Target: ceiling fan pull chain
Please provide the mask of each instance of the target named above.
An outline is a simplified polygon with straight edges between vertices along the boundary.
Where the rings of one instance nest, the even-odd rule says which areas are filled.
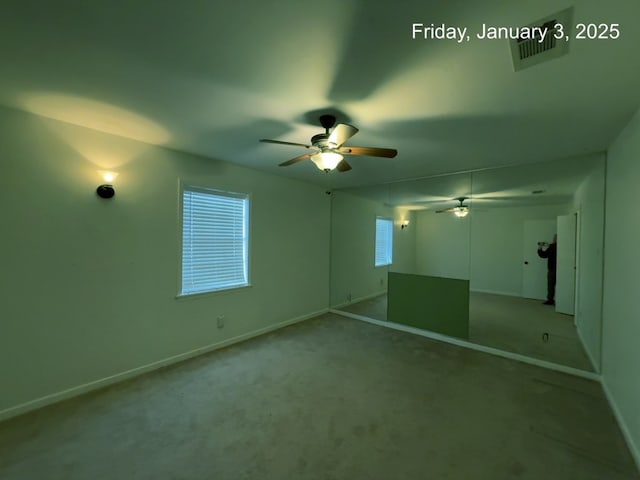
[[[328,195],[332,195],[331,180],[330,170],[325,170],[325,174],[327,179],[326,184],[327,184],[327,188],[325,192]]]

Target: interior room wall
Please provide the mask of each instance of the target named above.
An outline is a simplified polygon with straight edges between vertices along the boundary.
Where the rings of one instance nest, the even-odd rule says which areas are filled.
[[[640,266],[638,250],[640,243],[640,222],[634,211],[633,195],[637,190],[640,177],[640,110],[609,148],[607,157],[606,182],[605,262],[604,271],[603,320],[602,371],[603,384],[640,469],[640,378],[637,367],[640,363],[640,303],[637,296],[640,283]]]
[[[178,356],[326,311],[329,273],[330,200],[322,188],[222,162],[173,151],[12,110],[0,109],[0,155],[3,164],[0,197],[5,225],[0,241],[3,254],[0,296],[2,331],[0,335],[0,414],[5,416],[39,405],[75,389]],[[180,267],[179,179],[188,183],[251,194],[250,247],[250,288],[178,299]],[[94,193],[101,182],[97,169],[117,170],[115,198],[105,201]],[[224,328],[217,328],[217,315],[225,315]]]
[[[331,197],[331,290],[330,305],[335,307],[367,298],[386,292],[388,266],[374,267],[375,237],[375,222],[376,216],[394,219],[394,209],[380,202],[341,191],[334,191]],[[397,237],[396,232],[399,227],[394,220],[394,241]],[[393,262],[397,261],[395,248]]]
[[[584,180],[575,193],[573,201],[573,210],[579,212],[579,241],[578,276],[576,286],[577,295],[576,312],[577,331],[596,371],[600,370],[601,346],[603,261],[604,213],[605,177],[605,163],[600,161],[589,176]]]
[[[557,216],[568,213],[569,208],[567,204],[518,207],[498,207],[490,208],[477,205],[469,215],[471,235],[470,250],[470,287],[472,291],[518,296],[522,296],[523,282],[524,236],[524,221],[529,220],[556,220]],[[537,262],[538,258],[534,250],[532,256]]]
[[[416,218],[415,211],[407,210],[400,208],[394,208],[393,264],[389,267],[389,271],[400,273],[414,273],[416,264]],[[406,220],[410,222],[406,228],[401,228],[402,222]]]
[[[448,278],[469,279],[470,221],[471,214],[463,218],[459,218],[452,214],[443,213],[437,214],[432,210],[425,210],[416,212],[416,274]]]

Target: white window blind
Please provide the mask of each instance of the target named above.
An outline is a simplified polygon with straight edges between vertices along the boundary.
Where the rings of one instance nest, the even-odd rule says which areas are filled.
[[[185,295],[220,290],[248,285],[248,195],[204,189],[188,186],[183,188],[182,243],[182,279],[181,294]]]
[[[376,217],[375,244],[375,266],[381,266],[390,265],[392,261],[393,224],[392,220],[380,217]]]

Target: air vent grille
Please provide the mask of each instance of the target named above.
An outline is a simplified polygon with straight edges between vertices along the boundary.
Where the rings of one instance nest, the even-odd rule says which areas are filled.
[[[557,21],[555,19],[537,26],[537,27],[548,32],[543,39],[540,35],[537,35],[533,38],[521,38],[517,39],[519,55],[520,61],[530,57],[544,52],[556,47],[557,41],[552,32],[554,32]]]
[[[537,34],[532,38],[523,37],[510,40],[511,51],[514,69],[517,71],[557,58],[568,53],[572,29],[573,8],[569,8],[562,11],[525,26],[530,29],[535,27]],[[556,36],[559,31],[564,32],[565,38],[557,39]],[[542,29],[547,33],[544,36],[539,33]],[[562,27],[555,27],[559,25]]]

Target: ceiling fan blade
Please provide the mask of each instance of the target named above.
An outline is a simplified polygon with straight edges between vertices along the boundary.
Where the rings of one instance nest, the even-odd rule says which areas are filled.
[[[278,165],[282,167],[284,166],[288,166],[310,158],[313,154],[314,153],[307,153],[291,159],[280,164]]]
[[[357,155],[363,155],[377,157],[393,158],[397,155],[398,151],[394,149],[371,147],[366,147],[346,146],[338,149],[338,152],[342,154]]]
[[[284,145],[299,146],[307,148],[311,148],[311,145],[296,143],[283,141],[267,139],[262,139],[258,140],[261,142],[268,143],[280,144]]]
[[[336,125],[331,133],[328,138],[328,143],[336,145],[337,148],[340,146],[359,131],[357,128],[351,125],[341,123]]]
[[[455,211],[458,210],[458,207],[453,207],[453,208],[438,210],[434,212],[436,213],[450,213]]]
[[[351,170],[352,168],[343,158],[338,164],[336,168],[338,171],[343,172]]]

